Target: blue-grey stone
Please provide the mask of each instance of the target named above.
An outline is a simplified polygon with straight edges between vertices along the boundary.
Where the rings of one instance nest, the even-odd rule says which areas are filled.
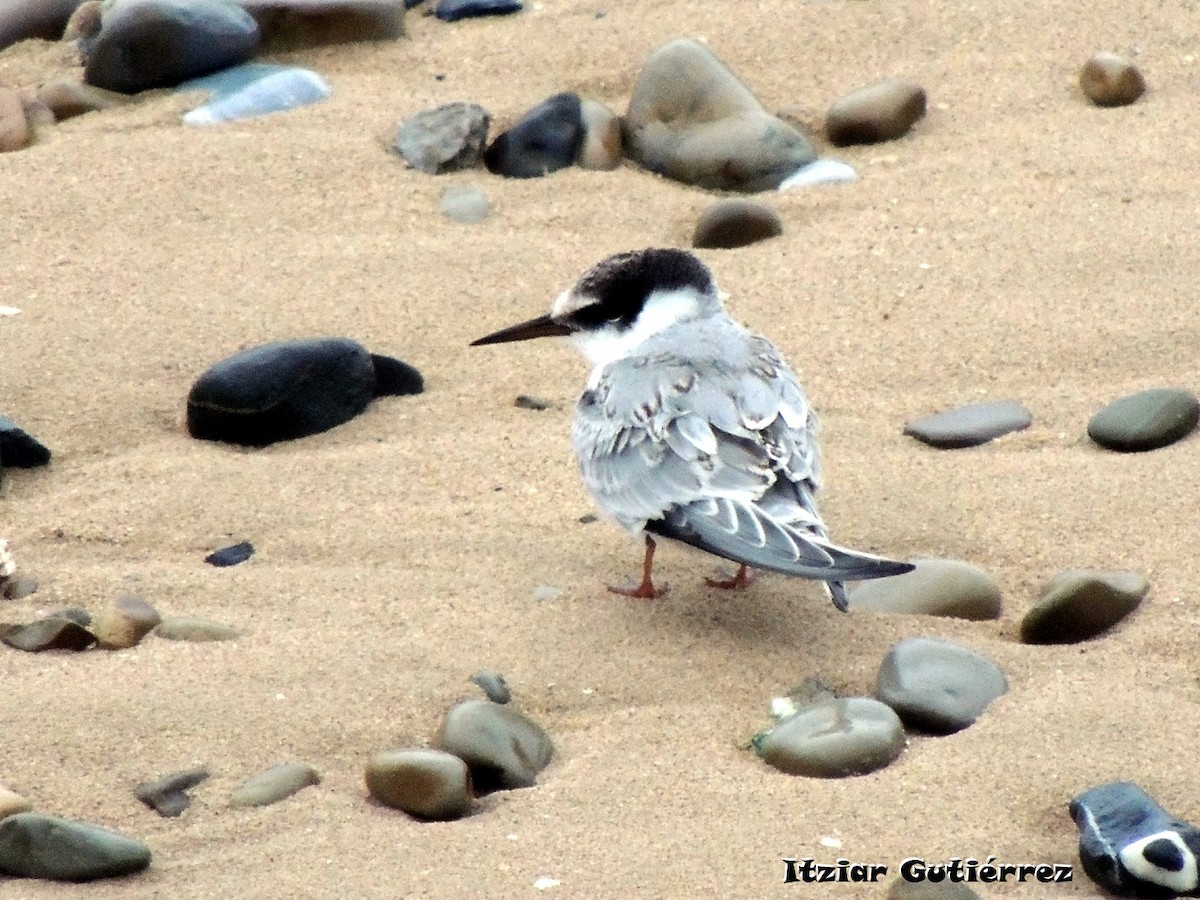
[[[239,564],[251,558],[254,552],[254,547],[250,542],[245,541],[217,550],[205,557],[205,562],[217,567],[228,567]]]
[[[173,773],[141,784],[136,787],[134,793],[139,800],[164,817],[177,817],[183,813],[190,804],[191,799],[187,791],[206,780],[210,774],[207,768],[200,768]]]
[[[443,21],[452,22],[467,18],[509,14],[517,12],[523,9],[523,2],[519,0],[441,0],[436,9],[436,16]]]
[[[889,650],[881,664],[877,678],[876,697],[895,710],[905,724],[933,734],[951,734],[972,725],[991,702],[1004,694],[1008,688],[1007,679],[996,665],[978,653],[948,641],[917,637],[900,641]]]
[[[34,812],[25,812],[0,820],[0,873],[11,876],[77,882],[127,875],[144,870],[151,862],[151,852],[143,843],[120,834],[97,826]]]
[[[498,136],[485,151],[484,163],[491,172],[512,178],[528,178],[539,177],[573,165],[585,137],[581,101],[577,94],[565,92],[550,97],[526,113],[512,128]]]
[[[551,761],[555,749],[549,735],[537,724],[512,707],[483,699],[472,699],[460,703],[448,711],[433,741],[434,746],[460,758],[468,765],[475,788],[480,793],[534,786],[537,776]]]
[[[1180,896],[1200,896],[1200,880],[1197,875],[1197,856],[1200,852],[1200,829],[1170,815],[1136,784],[1124,780],[1096,786],[1079,794],[1070,801],[1069,811],[1080,832],[1079,854],[1085,873],[1106,890],[1122,897],[1166,898]]]
[[[51,458],[51,451],[5,416],[0,415],[0,465],[7,467],[31,468],[48,464]]]
[[[248,63],[182,83],[179,91],[212,91],[209,101],[183,115],[184,124],[197,125],[213,124],[258,116],[292,109],[318,102],[330,96],[332,89],[318,73],[307,69],[256,63]]]
[[[931,446],[946,449],[956,449],[977,446],[1009,433],[1027,428],[1032,420],[1029,412],[1023,405],[1014,400],[973,404],[914,420],[905,425],[903,433]]]
[[[1192,391],[1183,389],[1150,389],[1115,400],[1093,416],[1088,425],[1088,435],[1096,443],[1109,449],[1126,452],[1146,451],[1160,448],[1176,442],[1190,433],[1200,420],[1200,401]]]
[[[80,39],[80,47],[85,63],[85,80],[94,86],[125,93],[135,93],[154,88],[173,87],[186,80],[243,62],[258,49],[260,38],[258,25],[250,14],[230,0],[114,0],[103,8],[100,31],[93,36]]]

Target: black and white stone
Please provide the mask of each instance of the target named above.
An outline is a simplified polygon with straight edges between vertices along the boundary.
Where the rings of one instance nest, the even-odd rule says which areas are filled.
[[[1200,829],[1171,816],[1137,785],[1125,780],[1096,786],[1070,800],[1069,811],[1080,832],[1079,852],[1084,872],[1105,890],[1124,897],[1163,898],[1181,896],[1200,896],[1200,878],[1196,858],[1200,851]]]
[[[906,423],[903,433],[929,445],[943,449],[959,449],[981,445],[1009,433],[1028,428],[1033,420],[1029,412],[1019,401],[1007,400],[973,404],[920,418]]]

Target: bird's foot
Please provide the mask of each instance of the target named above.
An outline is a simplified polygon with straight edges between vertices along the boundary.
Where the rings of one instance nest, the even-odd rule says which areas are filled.
[[[756,580],[757,576],[744,564],[739,567],[738,573],[730,578],[705,578],[705,583],[711,587],[727,590],[737,590],[746,588]]]
[[[651,580],[645,579],[637,586],[621,587],[606,585],[608,592],[632,598],[650,600],[659,599],[666,595],[670,587],[664,582],[660,588],[656,588]]]

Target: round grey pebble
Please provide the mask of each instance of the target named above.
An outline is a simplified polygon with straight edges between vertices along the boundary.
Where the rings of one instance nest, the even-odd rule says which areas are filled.
[[[480,188],[472,185],[451,185],[442,193],[439,203],[439,209],[446,217],[463,224],[478,224],[486,219],[490,211],[490,205],[486,195]]]
[[[778,213],[770,207],[758,202],[739,198],[729,198],[718,201],[706,209],[697,223],[693,236],[693,246],[702,249],[733,249],[756,243],[783,234],[783,225]]]
[[[273,804],[289,797],[306,787],[320,784],[321,776],[313,766],[300,762],[291,762],[275,766],[248,779],[233,792],[230,805],[237,807],[259,807]]]
[[[482,689],[488,700],[502,705],[510,702],[512,698],[511,691],[503,675],[489,670],[484,670],[473,675],[470,680]]]
[[[136,873],[148,867],[151,860],[151,851],[140,842],[115,832],[92,825],[34,812],[25,812],[0,820],[0,873],[11,876],[73,882],[81,882]]]
[[[1029,644],[1063,644],[1080,642],[1098,636],[1121,621],[1136,609],[1149,589],[1147,580],[1135,572],[1112,572],[1085,569],[1062,572],[1043,588],[1039,601],[1024,617],[1021,624],[1021,640]]]
[[[404,121],[398,126],[393,142],[395,150],[411,167],[428,174],[442,174],[472,168],[481,162],[491,121],[489,112],[479,105],[465,102],[455,102],[421,112]]]
[[[816,702],[782,721],[771,731],[756,740],[756,749],[766,763],[788,774],[832,778],[866,774],[888,765],[900,755],[906,743],[905,733],[900,719],[892,708],[876,700],[868,698],[844,698]]]
[[[1192,431],[1200,420],[1200,401],[1189,389],[1160,389],[1147,390],[1115,400],[1093,416],[1088,425],[1088,435],[1096,443],[1108,449],[1126,452],[1146,451],[1161,448],[1182,439]]]
[[[974,723],[992,701],[1004,694],[1008,688],[1007,679],[998,667],[980,654],[948,641],[917,637],[903,640],[894,645],[885,656],[877,676],[877,698],[895,710],[905,724],[936,734],[949,734],[962,730]]]
[[[1001,401],[973,404],[920,418],[907,423],[904,428],[904,434],[931,446],[943,449],[959,449],[981,445],[1006,434],[1028,428],[1032,421],[1029,411],[1016,400]]]
[[[461,758],[470,767],[473,783],[480,794],[496,790],[529,787],[535,784],[537,775],[551,762],[554,751],[552,740],[541,727],[510,706],[497,704],[489,700],[475,699],[462,702],[448,711],[433,741],[436,747]]]
[[[900,575],[864,582],[848,594],[850,608],[884,613],[918,614],[980,621],[998,619],[1001,612],[1001,594],[991,576],[981,568],[962,561],[950,559],[918,559],[912,561],[915,567],[912,571]]]
[[[878,83],[857,89],[835,101],[826,114],[825,126],[830,142],[836,146],[874,143],[895,139],[907,132],[926,113],[926,93],[920,85],[898,78],[890,78]]]
[[[1100,52],[1090,58],[1081,69],[1079,79],[1081,90],[1096,106],[1111,107],[1128,105],[1140,98],[1147,88],[1140,70],[1125,58],[1112,52]]]
[[[433,749],[408,749],[382,752],[374,755],[366,766],[365,778],[368,791],[377,801],[420,818],[435,820],[457,819],[469,812],[473,799],[472,783],[468,765],[456,755]]]

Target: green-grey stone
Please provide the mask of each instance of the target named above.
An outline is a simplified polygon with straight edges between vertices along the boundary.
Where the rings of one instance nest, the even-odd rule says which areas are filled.
[[[1029,411],[1018,401],[1006,400],[973,404],[920,418],[906,423],[903,433],[931,446],[946,449],[958,449],[978,446],[1009,433],[1028,428],[1032,421]]]
[[[857,697],[819,701],[789,717],[756,741],[758,753],[767,763],[786,773],[814,777],[841,777],[866,774],[886,766],[899,756],[906,743],[905,733],[900,719],[890,707],[873,699]]]
[[[1099,635],[1119,622],[1135,610],[1150,587],[1141,575],[1131,572],[1110,572],[1083,569],[1062,572],[1043,588],[1039,602],[1025,615],[1021,625],[1021,640],[1031,644],[1058,644],[1079,642]]]
[[[896,711],[904,723],[931,733],[948,734],[959,731],[973,724],[991,702],[1005,693],[1008,687],[1007,679],[996,665],[981,655],[949,641],[918,637],[901,640],[891,648],[882,662],[877,679],[877,697]]]
[[[0,873],[12,876],[76,882],[131,874],[145,869],[151,862],[151,852],[144,844],[128,837],[96,826],[34,812],[25,812],[0,820]]]
[[[1200,401],[1192,391],[1181,389],[1149,389],[1114,401],[1094,415],[1088,425],[1088,435],[1096,443],[1109,449],[1126,452],[1145,451],[1164,447],[1181,439],[1191,432],[1200,420]]]
[[[409,749],[382,752],[374,755],[366,767],[365,778],[369,794],[380,802],[420,818],[442,820],[459,818],[469,811],[473,798],[471,776],[467,764],[460,758],[444,751],[431,749]]]
[[[96,639],[92,633],[74,621],[56,616],[49,616],[27,624],[5,626],[0,635],[0,640],[12,647],[28,652],[37,652],[49,650],[67,650],[82,651],[93,645]]]
[[[533,786],[537,775],[550,763],[554,750],[552,740],[541,727],[512,707],[483,699],[472,699],[460,703],[448,711],[433,741],[435,746],[461,758],[470,767],[473,783],[481,793],[499,789],[510,789]]]
[[[198,768],[169,774],[139,785],[134,792],[137,798],[164,817],[178,817],[190,804],[190,796],[185,792],[207,779],[210,773],[206,768]]]
[[[316,769],[307,763],[293,762],[278,765],[254,776],[247,780],[232,793],[231,804],[236,807],[254,807],[270,805],[289,797],[308,786],[319,784],[321,779]]]
[[[156,636],[170,640],[197,642],[206,642],[232,640],[237,638],[242,634],[239,630],[221,623],[196,617],[180,616],[166,616],[153,632]]]
[[[949,559],[913,559],[915,569],[903,574],[864,582],[848,594],[850,608],[889,613],[919,614],[975,620],[989,620],[999,618],[1001,610],[1001,595],[999,589],[988,573],[976,566],[962,561]]]

